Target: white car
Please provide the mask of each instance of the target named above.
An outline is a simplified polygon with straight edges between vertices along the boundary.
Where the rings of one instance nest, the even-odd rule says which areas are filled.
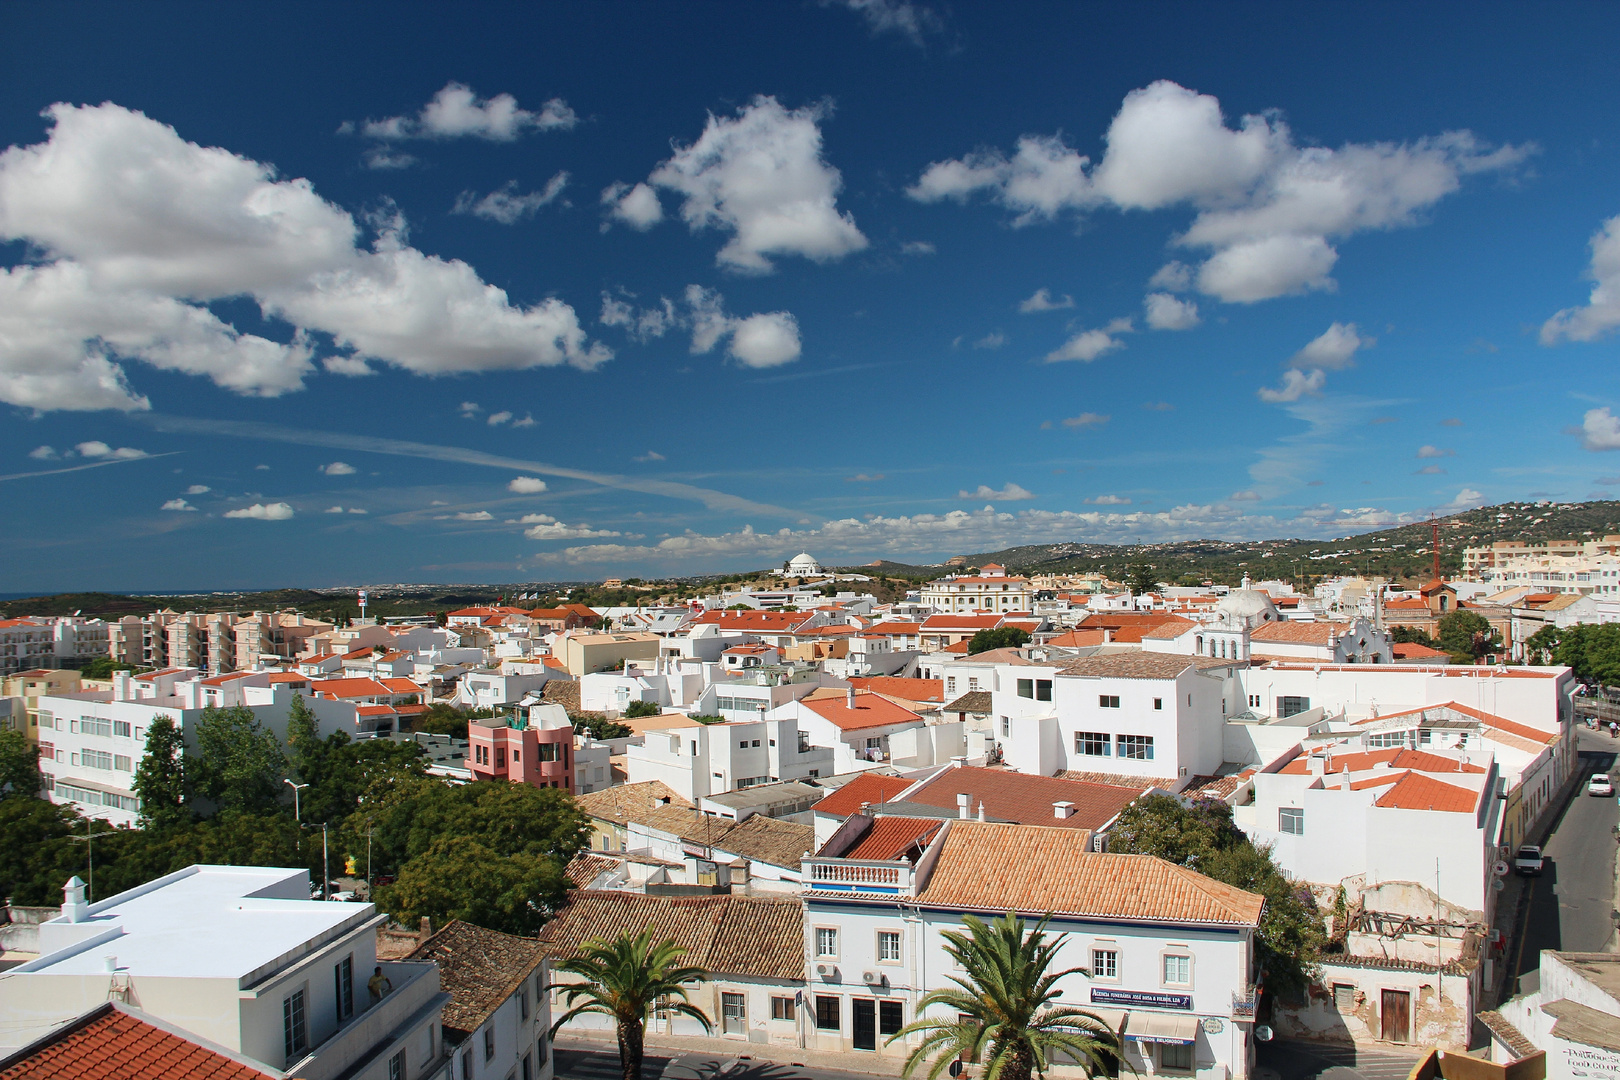
[[[1614,794],[1614,789],[1609,774],[1599,773],[1593,775],[1589,780],[1587,787],[1587,794],[1598,796],[1610,796]]]
[[[1544,859],[1540,846],[1526,845],[1519,849],[1514,861],[1515,872],[1523,876],[1533,876],[1542,874],[1544,866]]]

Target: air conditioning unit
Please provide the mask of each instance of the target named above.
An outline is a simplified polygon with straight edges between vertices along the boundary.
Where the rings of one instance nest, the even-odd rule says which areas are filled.
[[[867,985],[876,987],[886,985],[887,979],[883,973],[875,971],[867,971],[863,973],[863,980]]]
[[[838,977],[838,970],[836,965],[832,964],[816,964],[816,971],[817,977],[825,981],[837,981]]]

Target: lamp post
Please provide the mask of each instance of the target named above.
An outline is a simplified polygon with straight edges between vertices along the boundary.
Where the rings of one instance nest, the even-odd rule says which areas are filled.
[[[75,841],[87,843],[87,875],[88,879],[86,896],[88,900],[93,900],[93,838],[110,835],[117,830],[110,829],[100,832],[90,832],[92,818],[87,817],[87,833],[84,837],[74,836],[69,838]]]
[[[289,777],[283,781],[293,789],[295,798],[295,822],[301,825],[301,817],[299,795],[301,789],[311,786],[307,783],[300,784],[293,782]]]

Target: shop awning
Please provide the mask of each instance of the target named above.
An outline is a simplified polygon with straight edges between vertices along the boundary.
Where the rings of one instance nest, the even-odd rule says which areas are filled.
[[[1085,1011],[1094,1015],[1112,1032],[1119,1033],[1126,1022],[1128,1014],[1125,1010],[1080,1006]]]
[[[1200,1018],[1190,1015],[1176,1015],[1132,1010],[1129,1014],[1124,1031],[1125,1038],[1137,1041],[1179,1045],[1191,1045],[1195,1043]]]

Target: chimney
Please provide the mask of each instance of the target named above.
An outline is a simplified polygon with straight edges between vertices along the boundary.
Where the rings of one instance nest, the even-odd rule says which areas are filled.
[[[117,960],[115,955],[108,955],[103,958],[106,973],[116,973],[117,969]]]
[[[986,813],[982,799],[979,803],[977,815],[977,820],[982,823],[986,821]]]
[[[871,816],[871,803],[868,801],[863,801],[861,805],[860,814],[864,816]]]
[[[1074,812],[1074,803],[1071,801],[1058,801],[1053,803],[1055,820],[1065,820],[1072,816]]]
[[[1307,765],[1308,774],[1312,776],[1320,777],[1326,774],[1327,760],[1326,755],[1311,755],[1308,760]]]
[[[1347,791],[1351,789],[1351,782],[1348,767],[1344,765],[1341,769],[1338,779],[1338,788],[1342,791]]]
[[[950,760],[953,768],[961,768],[965,767],[967,758],[964,756],[953,756]]]
[[[71,924],[83,922],[88,912],[88,905],[86,901],[86,883],[75,875],[64,886],[64,902],[62,906],[62,913]]]
[[[420,919],[419,924],[421,939],[425,941],[426,939],[431,937],[433,933],[432,922],[431,918],[425,916]]]
[[[957,795],[958,813],[959,820],[967,820],[971,819],[971,808],[970,810],[971,796],[967,793],[961,793]]]
[[[846,689],[846,707],[852,710],[856,708],[856,691],[852,686]]]

